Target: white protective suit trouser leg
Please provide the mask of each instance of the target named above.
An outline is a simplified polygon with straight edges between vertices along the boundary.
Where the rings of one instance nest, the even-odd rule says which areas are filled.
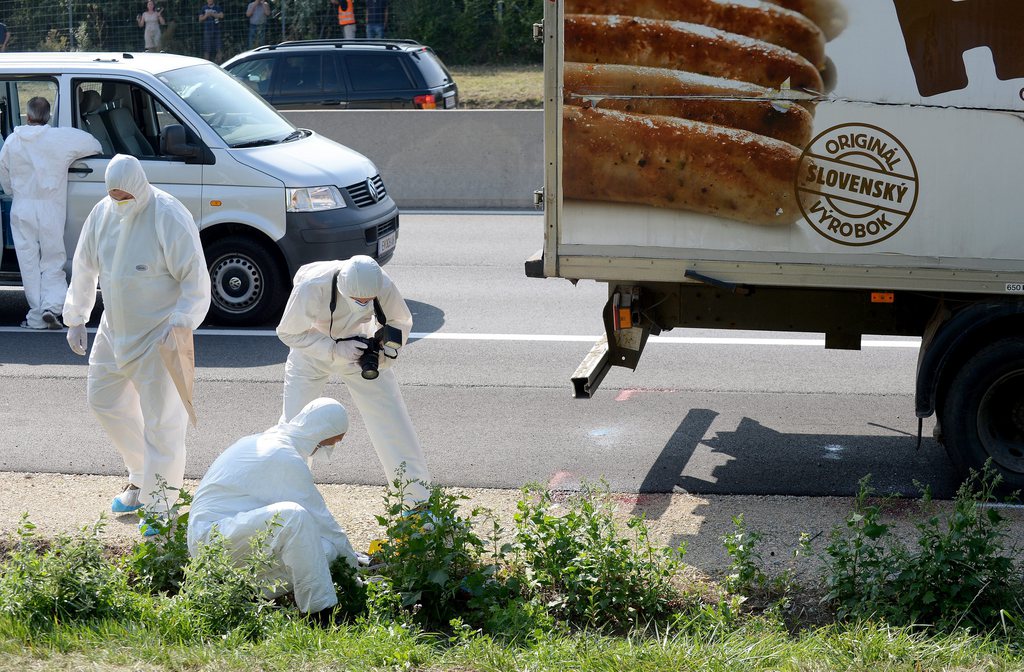
[[[405,463],[403,481],[416,481],[406,487],[406,501],[411,505],[425,501],[429,494],[423,483],[430,483],[430,476],[423,451],[402,396],[394,371],[390,368],[381,370],[378,378],[374,380],[363,379],[361,373],[344,373],[345,365],[333,366],[292,349],[285,366],[284,401],[284,418],[289,421],[311,401],[321,396],[329,377],[333,373],[340,375],[363,419],[370,439],[380,461],[390,486],[397,477],[400,466]]]
[[[88,397],[90,405],[115,447],[121,455],[129,472],[130,481],[141,488],[140,501],[144,506],[155,503],[151,494],[158,489],[157,476],[162,477],[169,487],[182,488],[185,463],[185,444],[188,416],[180,397],[155,346],[123,368],[117,367],[105,329],[102,324],[93,344],[88,375]],[[157,504],[170,506],[176,498],[176,493],[167,493],[167,504],[158,500]]]
[[[338,602],[328,564],[337,556],[333,545],[319,536],[315,519],[301,505],[291,502],[282,502],[240,513],[215,523],[236,563],[242,562],[251,550],[249,541],[253,535],[267,529],[276,516],[278,525],[274,527],[268,542],[268,548],[275,561],[274,565],[264,576],[269,580],[279,582],[283,585],[268,595],[275,596],[293,590],[297,607],[304,613],[316,612],[334,606]],[[198,539],[199,544],[209,541],[209,530]]]
[[[58,213],[51,202],[20,198],[13,200],[11,214],[11,231],[29,310],[26,319],[29,327],[36,328],[46,328],[46,324],[42,319],[43,310],[48,310],[58,315],[62,312],[64,302],[68,287],[65,273],[66,253],[64,242],[64,207]]]

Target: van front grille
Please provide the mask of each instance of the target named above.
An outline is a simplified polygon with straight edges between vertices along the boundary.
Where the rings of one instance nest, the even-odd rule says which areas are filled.
[[[365,237],[367,244],[372,244],[382,237],[393,231],[397,230],[398,226],[398,218],[396,217],[371,228],[365,230]]]
[[[373,205],[386,197],[387,193],[381,176],[378,174],[362,182],[347,186],[345,189],[356,206],[361,208]]]

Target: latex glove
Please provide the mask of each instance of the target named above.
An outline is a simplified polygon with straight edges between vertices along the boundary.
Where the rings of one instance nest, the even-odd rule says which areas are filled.
[[[192,329],[192,318],[185,313],[171,313],[168,323],[170,327],[185,327]]]
[[[79,325],[69,326],[66,337],[69,345],[72,351],[81,356],[85,356],[88,343],[88,339],[86,327],[83,323]]]
[[[334,359],[350,362],[355,362],[367,348],[366,344],[357,340],[343,340],[335,343],[333,350]]]

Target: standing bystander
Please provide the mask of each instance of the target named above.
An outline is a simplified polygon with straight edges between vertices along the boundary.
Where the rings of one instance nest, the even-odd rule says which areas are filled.
[[[344,39],[352,39],[356,37],[356,23],[354,5],[354,0],[331,0],[331,4],[337,6],[337,20]]]
[[[265,43],[265,31],[267,19],[270,12],[270,8],[267,0],[254,0],[248,4],[246,12],[249,21],[248,48],[252,49]]]
[[[11,34],[8,28],[4,22],[0,22],[0,52],[7,52],[8,44],[10,40]]]
[[[160,50],[161,32],[160,26],[165,25],[165,20],[162,14],[162,8],[157,9],[153,0],[150,0],[147,4],[147,9],[137,17],[137,22],[139,27],[144,29],[144,47],[147,52],[156,52]]]
[[[54,128],[49,126],[50,104],[44,97],[34,97],[27,102],[27,125],[16,126],[0,150],[0,186],[13,197],[11,213],[11,231],[20,268],[29,311],[21,326],[30,329],[61,329],[60,316],[67,287],[64,267],[67,259],[64,241],[68,176],[68,169],[75,160],[103,152],[100,143],[90,134],[74,128]]]
[[[202,24],[203,59],[210,60],[213,55],[216,62],[220,62],[222,46],[222,31],[220,23],[224,18],[224,13],[221,7],[213,0],[207,0],[205,5],[201,9],[197,20]]]
[[[388,0],[366,0],[366,37],[372,39],[383,39],[385,26],[387,22],[388,12]]]

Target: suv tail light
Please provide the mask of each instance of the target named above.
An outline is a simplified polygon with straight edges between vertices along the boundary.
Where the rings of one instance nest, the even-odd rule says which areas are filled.
[[[426,95],[419,95],[414,97],[413,101],[417,108],[422,109],[436,109],[436,100],[434,94],[428,94]]]

